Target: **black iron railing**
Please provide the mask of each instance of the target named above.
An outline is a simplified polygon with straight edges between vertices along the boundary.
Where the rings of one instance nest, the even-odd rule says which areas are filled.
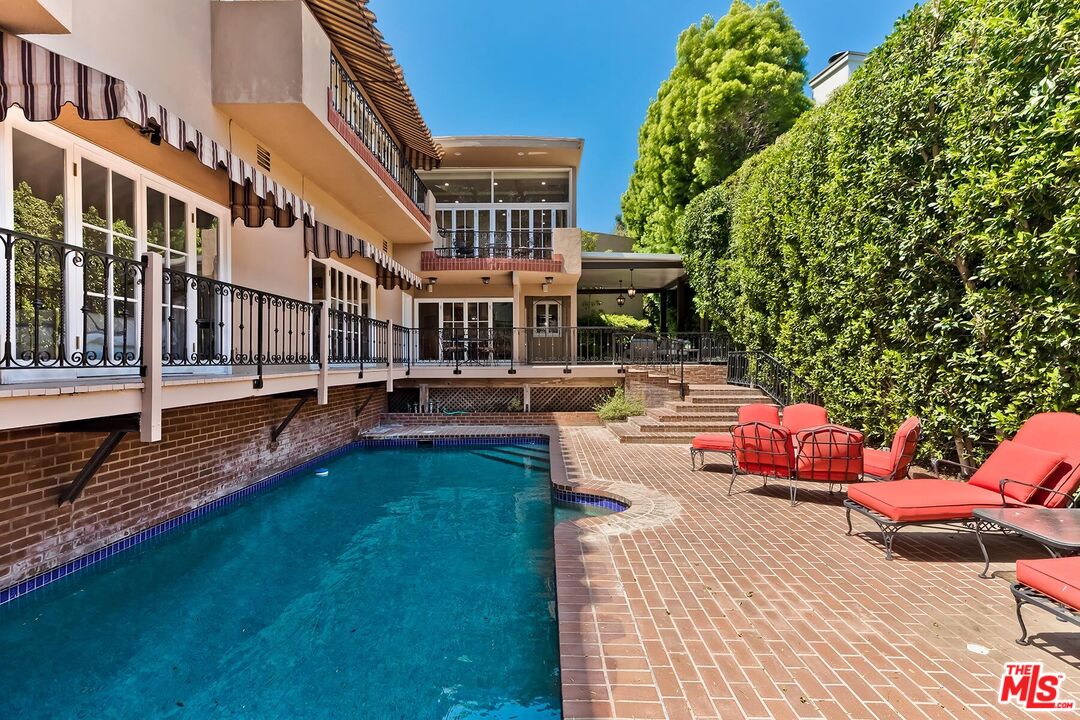
[[[441,247],[435,248],[435,252],[439,257],[458,258],[498,258],[553,259],[552,230],[506,230],[498,231],[462,230],[448,230],[440,229],[439,234],[447,243]]]
[[[311,303],[164,267],[162,289],[163,344],[162,363],[166,366],[257,366],[260,374],[262,366],[310,364],[318,362],[316,339],[318,309]]]
[[[0,266],[3,307],[2,325],[3,347],[0,369],[81,368],[133,368],[141,365],[141,301],[144,267],[140,260],[118,256],[9,230],[0,230],[3,262]]]
[[[335,57],[330,55],[330,92],[333,108],[420,210],[426,213],[427,188],[408,161],[402,149],[390,134],[363,95]]]
[[[389,326],[387,322],[331,308],[328,312],[329,326],[329,364],[366,365],[384,365],[388,363],[388,342]]]
[[[784,406],[804,402],[822,404],[820,395],[811,384],[771,355],[762,351],[733,351],[729,352],[727,381],[731,384],[754,387],[763,391],[779,404]]]

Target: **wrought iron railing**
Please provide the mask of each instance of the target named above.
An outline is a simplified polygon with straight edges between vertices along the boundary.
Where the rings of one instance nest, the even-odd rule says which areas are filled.
[[[464,230],[450,230],[440,229],[439,234],[447,243],[434,249],[437,256],[451,258],[514,258],[551,260],[553,256],[552,230],[507,230],[485,231],[468,229]]]
[[[762,351],[733,351],[729,352],[727,382],[731,384],[747,386],[760,389],[782,406],[805,402],[821,404],[821,397],[811,384],[771,355]]]
[[[0,285],[3,301],[2,325],[3,353],[0,357],[0,369],[91,368],[135,368],[141,365],[141,301],[144,267],[141,261],[8,230],[0,230],[3,262],[0,266]]]
[[[391,340],[392,363],[397,366],[404,366],[411,369],[413,354],[413,346],[411,341],[412,333],[411,329],[398,325],[394,325]]]
[[[333,108],[418,208],[426,213],[427,188],[408,161],[404,152],[383,124],[361,92],[335,57],[330,55],[330,95]]]
[[[388,342],[389,326],[387,322],[336,309],[329,309],[328,313],[329,327],[329,361],[331,365],[347,364],[352,365],[386,365],[388,361]]]
[[[311,303],[164,267],[162,289],[163,343],[162,362],[164,366],[256,366],[260,373],[263,366],[312,364],[319,362],[316,343],[318,309]]]

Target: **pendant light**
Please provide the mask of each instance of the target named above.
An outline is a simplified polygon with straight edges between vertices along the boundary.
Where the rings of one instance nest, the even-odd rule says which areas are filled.
[[[616,302],[619,307],[621,307],[625,304],[626,300],[625,296],[623,295],[622,286],[622,282],[620,278],[619,283],[619,289],[620,291],[618,297],[616,298]]]
[[[633,270],[631,267],[630,274],[630,285],[626,293],[629,298],[635,297],[637,291],[633,283]]]

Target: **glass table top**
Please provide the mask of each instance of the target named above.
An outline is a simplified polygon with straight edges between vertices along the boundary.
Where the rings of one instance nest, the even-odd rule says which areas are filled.
[[[1080,548],[1080,509],[1060,508],[981,508],[974,511],[975,516],[1027,536],[1059,547],[1070,548]]]

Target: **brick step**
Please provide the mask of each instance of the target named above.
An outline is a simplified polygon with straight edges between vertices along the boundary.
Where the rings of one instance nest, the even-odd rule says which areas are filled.
[[[697,404],[722,403],[734,403],[738,405],[760,402],[772,402],[765,396],[753,394],[736,394],[732,393],[722,394],[705,394],[691,393],[686,396],[686,401]]]
[[[702,408],[706,410],[699,412],[681,412],[673,411],[667,408],[650,408],[646,410],[646,415],[661,423],[698,422],[704,422],[719,425],[728,426],[737,421],[737,414],[734,409],[726,410],[709,411],[709,406],[691,406],[697,408]]]
[[[645,434],[640,432],[637,427],[631,423],[610,423],[606,426],[616,437],[620,443],[673,444],[680,444],[689,445],[694,434],[677,433],[655,434]]]
[[[686,435],[690,437],[700,433],[726,431],[731,421],[723,422],[697,421],[679,422],[659,422],[653,418],[645,416],[629,418],[628,422],[638,426],[638,431],[644,434],[656,435],[671,434]]]
[[[701,402],[667,401],[663,406],[655,409],[666,413],[684,415],[713,414],[726,414],[737,415],[738,408],[747,403],[722,401],[710,403]]]

